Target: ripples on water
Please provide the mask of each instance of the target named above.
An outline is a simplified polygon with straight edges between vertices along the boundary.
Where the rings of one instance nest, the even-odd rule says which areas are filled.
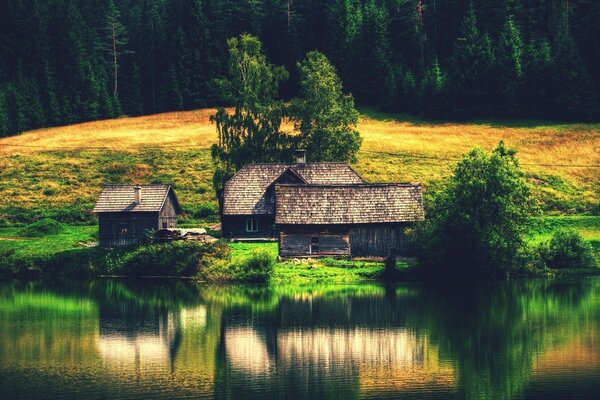
[[[30,283],[0,282],[0,399],[28,398],[94,399],[199,398],[258,399],[453,398],[492,399],[527,398],[597,398],[600,392],[600,279],[585,279],[571,282],[529,281],[460,285],[420,285],[384,286],[374,285],[293,287],[201,286],[180,282],[93,281],[89,282]]]

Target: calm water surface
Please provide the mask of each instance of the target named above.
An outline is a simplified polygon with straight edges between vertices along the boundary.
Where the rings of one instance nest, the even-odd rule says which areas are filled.
[[[378,398],[563,399],[600,397],[600,278],[567,282],[527,281],[460,285],[454,284],[384,286],[376,285],[291,287],[205,286],[181,282],[109,280],[49,283],[0,282],[0,398],[131,399],[168,398],[287,399],[333,399]]]

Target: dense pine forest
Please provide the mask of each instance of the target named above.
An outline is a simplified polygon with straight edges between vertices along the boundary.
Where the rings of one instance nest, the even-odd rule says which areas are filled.
[[[358,104],[427,117],[458,118],[503,117],[596,120],[600,117],[600,0],[101,0],[0,0],[0,137],[36,128],[125,115],[137,115],[223,104],[216,80],[227,73],[227,39],[245,32],[258,36],[271,63],[286,67],[290,78],[281,85],[281,97],[286,100],[297,94],[299,72],[296,64],[312,49],[322,51],[338,70],[346,91],[352,92]]]

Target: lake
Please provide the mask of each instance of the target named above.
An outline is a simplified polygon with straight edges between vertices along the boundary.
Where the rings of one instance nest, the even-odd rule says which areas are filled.
[[[589,278],[570,281],[527,280],[510,282],[443,284],[280,286],[211,286],[179,281],[145,280],[98,280],[83,282],[0,282],[0,399],[91,399],[206,398],[231,399],[328,399],[387,398],[552,399],[597,398],[600,394],[600,278]]]

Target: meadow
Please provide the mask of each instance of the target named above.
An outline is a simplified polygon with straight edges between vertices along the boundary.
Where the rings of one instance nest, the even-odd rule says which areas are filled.
[[[168,182],[174,185],[187,215],[182,218],[183,223],[217,221],[217,207],[211,183],[213,168],[210,156],[210,147],[216,138],[215,126],[208,120],[214,109],[195,110],[131,118],[121,118],[32,131],[0,140],[0,226],[10,227],[48,216],[69,223],[93,222],[91,210],[103,183],[154,182]],[[597,213],[599,208],[600,168],[591,167],[600,164],[600,124],[569,124],[529,121],[475,121],[467,122],[429,121],[363,109],[358,127],[364,140],[354,167],[368,182],[421,181],[426,189],[450,175],[457,160],[472,147],[479,146],[490,150],[501,140],[518,151],[518,157],[544,213],[564,215]]]

